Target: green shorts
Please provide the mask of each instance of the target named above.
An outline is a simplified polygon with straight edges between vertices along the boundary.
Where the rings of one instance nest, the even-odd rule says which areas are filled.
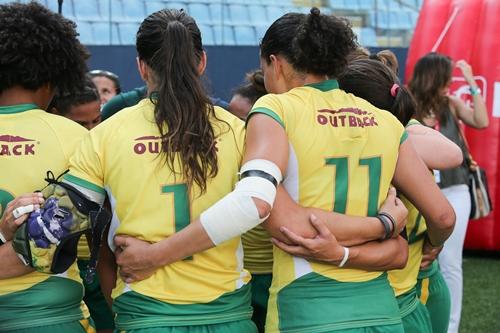
[[[393,291],[387,279],[386,272],[374,279],[362,282],[343,282],[327,277],[315,272],[311,272],[296,279],[284,287],[276,291],[273,284],[270,290],[270,297],[266,322],[266,332],[273,333],[315,333],[338,332],[373,332],[404,333],[399,310]]]
[[[425,305],[429,313],[432,325],[433,333],[446,333],[448,330],[451,303],[449,290],[443,277],[439,269],[433,269],[432,273],[428,275],[428,272],[422,272],[419,276],[416,287],[418,296],[423,304]]]
[[[120,333],[257,333],[257,329],[254,323],[249,319],[243,320],[224,323],[207,325],[181,326],[159,327],[147,328],[128,330],[124,330],[120,331],[116,330],[115,332]]]
[[[405,333],[433,333],[432,328],[430,317],[428,312],[426,308],[420,301],[417,297],[415,287],[413,289],[401,295],[397,296],[398,306],[399,306],[403,324]]]
[[[89,260],[78,259],[77,261],[80,272],[80,275],[83,281],[85,292],[83,299],[89,309],[91,316],[95,323],[97,330],[114,329],[114,324],[113,315],[103,295],[100,287],[99,278],[97,274],[96,275],[93,282],[88,285],[85,281],[85,277],[88,261]]]
[[[266,274],[253,274],[251,282],[251,304],[253,308],[252,320],[256,325],[258,329],[259,333],[264,333],[266,314],[267,316],[267,309],[269,297],[269,289],[271,285],[272,279],[272,273]]]
[[[369,327],[364,327],[347,329],[343,329],[332,331],[330,332],[335,333],[396,333],[403,332],[403,327],[400,323],[396,325],[375,326]]]
[[[82,320],[63,323],[51,325],[47,325],[22,329],[3,331],[3,333],[58,333],[96,333],[95,328],[91,319],[82,319]]]

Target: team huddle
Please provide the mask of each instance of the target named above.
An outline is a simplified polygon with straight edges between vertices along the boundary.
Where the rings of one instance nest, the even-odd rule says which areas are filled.
[[[315,7],[308,14],[288,13],[276,20],[267,30],[260,44],[260,61],[267,93],[256,101],[244,121],[213,103],[201,82],[208,61],[196,21],[184,12],[168,8],[151,14],[140,25],[136,38],[139,72],[147,87],[147,96],[89,131],[69,119],[47,112],[55,94],[70,96],[85,86],[87,51],[79,42],[74,23],[35,3],[0,5],[0,274],[0,331],[12,333],[59,332],[99,332],[246,333],[261,332],[312,333],[331,332],[362,333],[439,333],[447,331],[449,316],[449,295],[435,259],[456,224],[454,210],[436,183],[432,170],[453,168],[462,164],[462,150],[440,133],[421,124],[411,92],[399,83],[396,72],[382,55],[370,57],[362,52],[346,19],[323,14]]]

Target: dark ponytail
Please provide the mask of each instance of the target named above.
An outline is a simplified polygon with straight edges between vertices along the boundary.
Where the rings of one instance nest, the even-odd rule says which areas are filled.
[[[162,152],[170,169],[177,173],[176,156],[180,159],[181,171],[188,184],[196,183],[204,193],[206,189],[207,179],[215,176],[218,171],[218,164],[215,146],[215,134],[209,119],[216,117],[210,100],[206,93],[198,72],[198,66],[203,54],[201,39],[201,34],[194,20],[183,12],[176,10],[162,10],[152,14],[144,20],[138,31],[136,44],[139,57],[151,68],[153,77],[157,90],[152,100],[155,105],[155,120],[161,136],[162,146]]]
[[[415,102],[409,90],[405,87],[400,85],[398,78],[392,70],[380,61],[371,59],[360,59],[354,61],[349,64],[344,72],[338,78],[340,88],[349,93],[351,93],[366,100],[377,107],[391,112],[405,126],[414,115],[416,108]]]
[[[309,15],[294,13],[286,14],[274,22],[266,32],[261,43],[261,56],[269,63],[269,56],[273,54],[284,56],[297,71],[301,72],[327,76],[335,78],[343,71],[347,63],[347,56],[358,47],[355,34],[354,34],[347,20],[330,15],[322,15],[318,8],[312,8]]]

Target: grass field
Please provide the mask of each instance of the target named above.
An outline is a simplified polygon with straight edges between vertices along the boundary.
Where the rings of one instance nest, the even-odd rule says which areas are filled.
[[[500,254],[491,255],[479,254],[466,254],[463,261],[464,279],[464,290],[462,316],[460,333],[500,333]]]

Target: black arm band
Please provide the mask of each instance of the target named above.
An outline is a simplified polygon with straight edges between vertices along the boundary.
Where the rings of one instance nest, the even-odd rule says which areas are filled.
[[[278,186],[278,181],[270,174],[266,172],[259,170],[248,170],[240,174],[240,180],[247,177],[260,177],[265,179],[269,181],[276,187]]]

